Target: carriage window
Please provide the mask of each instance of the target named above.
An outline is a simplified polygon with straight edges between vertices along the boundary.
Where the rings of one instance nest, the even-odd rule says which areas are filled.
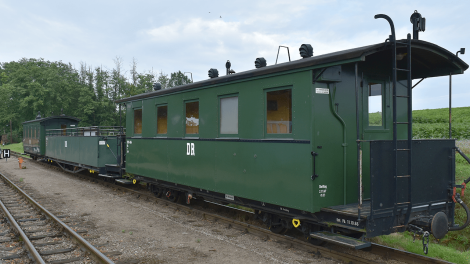
[[[382,126],[383,115],[382,98],[382,85],[377,83],[369,83],[368,109],[369,117],[369,126]]]
[[[66,125],[65,124],[61,124],[62,134],[62,135],[66,135]]]
[[[167,134],[167,107],[166,105],[164,106],[158,106],[157,109],[157,134]]]
[[[285,134],[292,133],[292,93],[291,89],[282,90],[267,92],[267,103],[266,101],[267,109],[267,134]]]
[[[220,134],[238,134],[238,97],[228,97],[220,99]]]
[[[135,109],[134,112],[134,134],[142,134],[142,109]]]
[[[200,132],[198,131],[199,125],[199,102],[197,101],[195,102],[190,102],[186,103],[186,134],[197,134]]]

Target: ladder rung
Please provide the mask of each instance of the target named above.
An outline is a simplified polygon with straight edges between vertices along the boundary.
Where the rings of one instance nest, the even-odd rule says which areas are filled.
[[[409,98],[409,96],[400,95],[396,95],[396,97],[405,98]]]
[[[409,124],[409,122],[394,122],[397,124]]]
[[[397,149],[397,151],[410,151],[410,149]]]
[[[396,205],[410,204],[412,202],[404,202],[402,203],[397,203]]]
[[[412,176],[410,175],[401,175],[396,177],[400,178],[409,178]]]
[[[407,69],[395,68],[396,70],[403,71],[410,71]]]
[[[400,44],[403,45],[408,46],[408,44],[409,43],[405,42],[396,41],[396,44]]]

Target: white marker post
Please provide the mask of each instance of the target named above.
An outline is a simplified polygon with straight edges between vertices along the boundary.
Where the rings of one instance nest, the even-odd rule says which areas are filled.
[[[7,163],[7,159],[10,158],[10,149],[4,149],[3,151],[3,155],[6,160]]]

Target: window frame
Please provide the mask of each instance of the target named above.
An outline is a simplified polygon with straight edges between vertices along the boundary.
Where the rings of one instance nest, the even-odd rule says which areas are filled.
[[[264,115],[263,134],[265,139],[277,139],[275,138],[284,139],[293,139],[294,131],[294,106],[293,102],[294,94],[294,90],[292,85],[288,85],[290,86],[285,86],[273,88],[263,89],[264,95],[264,99],[263,104],[264,110]],[[290,90],[291,92],[291,120],[290,120],[292,128],[290,133],[267,133],[267,99],[268,101],[267,94],[269,92],[280,91],[283,90]]]
[[[143,108],[141,105],[140,107],[136,107],[132,108],[133,112],[132,115],[133,127],[132,134],[133,132],[133,137],[142,137],[143,129]],[[139,134],[135,133],[135,111],[137,110],[141,110],[142,112],[142,118],[141,123],[142,121],[141,128],[141,133]]]
[[[184,104],[183,111],[184,121],[183,123],[184,137],[187,138],[199,138],[200,134],[200,102],[199,98],[197,98],[195,99],[184,100],[183,103]],[[186,107],[188,103],[192,103],[194,102],[198,102],[198,124],[198,133],[196,134],[187,134],[186,131]]]
[[[240,127],[239,116],[240,118],[239,97],[239,93],[232,93],[230,94],[219,95],[218,98],[218,115],[217,113],[218,119],[217,125],[218,127],[218,137],[221,138],[239,138],[239,136],[240,130],[239,132]],[[237,119],[238,125],[236,134],[225,134],[221,133],[221,117],[222,119],[221,110],[221,99],[227,98],[231,98],[232,97],[237,97]]]
[[[167,137],[168,133],[168,103],[163,103],[159,104],[156,104],[155,107],[155,133],[156,137]],[[158,108],[165,106],[167,107],[167,120],[166,118],[167,126],[167,130],[165,134],[159,134],[158,131]]]
[[[364,108],[368,111],[364,111],[365,119],[363,120],[367,120],[364,122],[366,125],[365,131],[374,131],[381,130],[379,131],[387,130],[386,122],[387,120],[386,116],[387,116],[386,97],[387,99],[386,90],[386,82],[385,80],[375,79],[368,79],[367,82],[365,97],[365,106]],[[382,85],[381,86],[382,106],[382,125],[380,126],[372,126],[370,125],[369,116],[369,87],[371,83],[378,84]]]

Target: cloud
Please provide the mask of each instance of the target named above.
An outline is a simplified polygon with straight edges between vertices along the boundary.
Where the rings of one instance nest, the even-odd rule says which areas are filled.
[[[254,31],[243,31],[242,28],[247,23],[237,22],[228,22],[221,20],[204,20],[200,18],[195,18],[185,22],[179,21],[166,25],[150,29],[144,31],[144,34],[148,35],[152,41],[159,43],[190,43],[194,42],[205,43],[215,43],[219,48],[218,52],[224,53],[228,51],[225,47],[230,46],[230,43],[235,42],[239,44],[254,44],[258,46],[268,46],[273,47],[285,37],[279,34],[270,34]]]

